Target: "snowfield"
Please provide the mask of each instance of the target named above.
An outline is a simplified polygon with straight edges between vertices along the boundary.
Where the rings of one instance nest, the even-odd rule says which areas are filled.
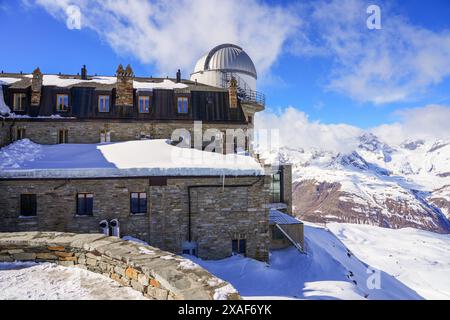
[[[374,267],[382,270],[390,274],[426,299],[450,299],[450,236],[409,228],[394,230],[370,226],[333,223],[326,225],[357,257]]]
[[[392,230],[369,226],[365,226],[365,232],[359,233],[359,243],[367,242],[370,246],[352,247],[356,252],[351,251],[328,229],[307,223],[305,227],[305,236],[307,255],[301,254],[294,248],[272,251],[269,264],[240,256],[235,256],[219,261],[205,261],[194,257],[186,256],[215,275],[229,282],[247,299],[376,299],[393,299],[414,300],[428,298],[448,298],[450,294],[449,272],[450,254],[450,242],[443,235],[418,231]],[[377,248],[384,248],[385,253],[388,247],[396,248],[391,250],[399,255],[393,263],[403,270],[403,276],[399,276],[391,266],[383,262],[386,258],[384,253],[377,252]],[[357,232],[361,226],[333,224],[331,230],[336,230],[340,227],[347,232]],[[414,240],[406,241],[409,232],[415,234]],[[394,241],[396,231],[404,241]],[[416,272],[419,276],[414,282],[410,279]],[[414,247],[420,249],[413,252]]]
[[[15,262],[17,263],[0,263],[0,300],[107,300],[147,300],[142,294],[128,287],[123,287],[113,280],[98,274],[94,273],[78,268],[58,266],[54,264],[46,263],[40,264]]]

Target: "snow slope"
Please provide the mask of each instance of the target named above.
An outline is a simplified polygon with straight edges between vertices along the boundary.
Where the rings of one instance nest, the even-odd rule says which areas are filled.
[[[235,256],[219,261],[205,261],[189,256],[185,256],[217,276],[231,283],[240,293],[244,298],[269,299],[422,299],[421,296],[398,280],[384,272],[373,274],[373,269],[368,266],[350,253],[346,247],[330,232],[323,228],[312,225],[305,225],[305,236],[307,255],[301,254],[294,248],[272,251],[269,265],[255,260],[239,256]],[[370,286],[378,274],[380,278],[381,289],[374,289]]]
[[[362,225],[331,223],[326,226],[360,259],[368,263],[372,266],[388,273],[427,299],[450,299],[450,236],[409,228],[393,230]]]
[[[31,263],[0,263],[0,300],[114,300],[118,299],[131,300],[147,300],[142,294],[128,287],[123,287],[113,280],[104,276],[74,267],[63,267],[48,263],[39,264]]]

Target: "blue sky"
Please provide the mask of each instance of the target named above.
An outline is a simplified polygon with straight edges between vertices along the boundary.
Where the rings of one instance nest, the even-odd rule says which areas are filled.
[[[104,2],[93,0],[41,0],[14,1],[0,0],[0,24],[3,47],[0,51],[0,69],[6,72],[31,72],[37,65],[46,73],[78,73],[82,64],[86,64],[90,73],[112,75],[119,63],[131,63],[136,75],[173,76],[180,67],[186,78],[198,57],[214,45],[223,42],[238,42],[254,59],[260,75],[258,86],[267,96],[268,111],[280,116],[289,106],[304,113],[310,122],[319,121],[324,124],[343,123],[362,128],[369,128],[399,121],[399,110],[424,107],[431,105],[450,106],[450,2],[446,0],[370,1],[345,0],[339,1],[231,1],[220,8],[211,1],[200,0],[185,2],[167,1],[162,8],[151,1],[133,0],[127,3],[121,0],[106,8]],[[364,27],[367,17],[365,10],[368,4],[380,5],[382,16],[382,30],[369,30]],[[72,4],[79,5],[82,13],[82,30],[69,30],[66,25],[65,7]],[[184,13],[179,25],[178,6]],[[240,12],[246,12],[246,18],[237,17]],[[150,12],[159,10],[155,17]]]

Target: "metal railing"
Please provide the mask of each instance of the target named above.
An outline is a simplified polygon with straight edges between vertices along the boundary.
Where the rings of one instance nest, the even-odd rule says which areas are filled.
[[[227,72],[223,72],[222,80],[220,86],[227,89],[232,78],[236,79],[238,86],[238,96],[242,102],[247,103],[262,105],[264,108],[266,102],[265,95],[262,93],[251,89],[245,81],[235,73]]]

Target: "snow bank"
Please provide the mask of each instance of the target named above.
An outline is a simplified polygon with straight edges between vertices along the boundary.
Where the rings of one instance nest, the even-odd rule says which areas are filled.
[[[0,171],[5,168],[19,169],[27,162],[32,162],[42,157],[42,146],[34,143],[28,139],[24,139],[16,142],[1,149],[0,150]]]
[[[57,266],[58,265],[47,263],[40,264],[28,263],[0,263],[0,300],[104,300],[147,300],[142,294],[128,287],[123,287],[113,280],[101,275],[77,268]]]
[[[326,226],[358,257],[371,265],[388,273],[427,299],[450,299],[450,236],[409,228],[394,230],[371,226],[331,223]]]
[[[0,177],[31,178],[62,178],[85,177],[151,176],[219,176],[223,175],[238,176],[249,176],[264,175],[264,170],[256,160],[252,157],[233,154],[226,155],[187,148],[181,148],[171,145],[165,140],[147,140],[105,144],[79,144],[37,145],[25,139],[8,146],[0,150]]]
[[[270,264],[268,264],[240,256],[234,256],[220,261],[206,261],[190,256],[185,256],[220,278],[232,284],[245,299],[318,299],[322,300],[339,299],[421,299],[422,297],[399,281],[386,273],[380,271],[381,289],[368,288],[373,269],[357,258],[331,233],[325,229],[311,225],[306,225],[305,231],[307,255],[301,254],[294,248],[272,251],[270,257]]]
[[[6,104],[4,100],[3,87],[0,81],[0,115],[6,115],[10,113],[11,111],[11,109]]]
[[[12,84],[21,80],[20,78],[15,78],[1,77],[0,80],[0,115],[10,114],[11,110],[6,104],[4,100],[3,87],[3,85],[8,85]]]

